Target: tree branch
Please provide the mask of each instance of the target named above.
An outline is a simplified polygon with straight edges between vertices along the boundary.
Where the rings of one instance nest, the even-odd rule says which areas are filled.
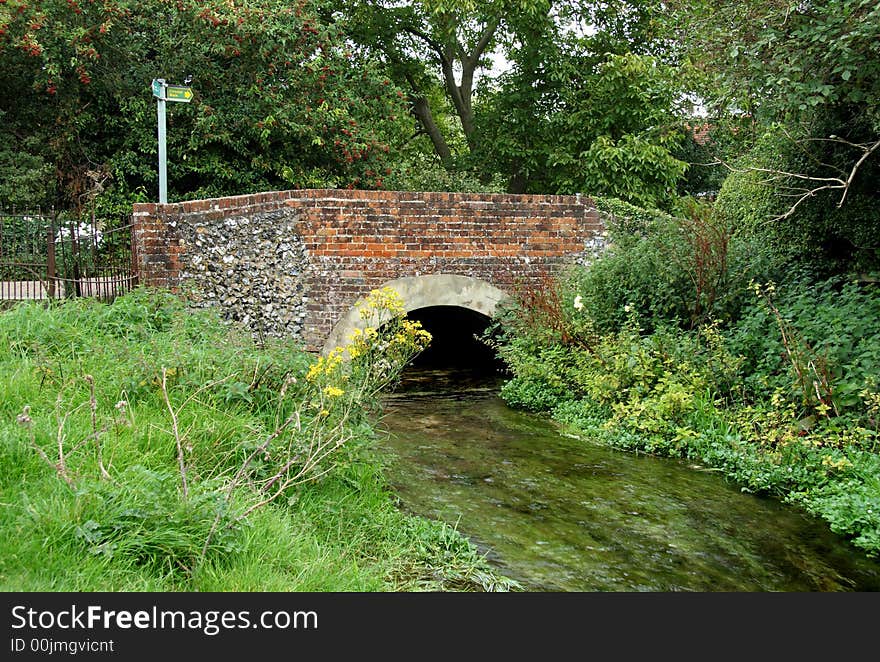
[[[451,150],[447,143],[434,119],[429,105],[424,96],[416,95],[411,95],[412,107],[412,113],[422,125],[425,133],[429,136],[435,150],[442,162],[446,163],[451,160],[452,155]]]
[[[421,30],[410,26],[406,26],[401,29],[407,33],[422,40],[442,58],[444,50],[443,45]]]
[[[857,171],[862,165],[880,146],[880,140],[878,140],[869,146],[863,145],[856,145],[863,149],[863,154],[853,167],[847,180],[843,194],[837,206],[839,208],[843,205]]]
[[[495,16],[488,22],[475,46],[472,54],[467,59],[463,58],[463,64],[471,64],[475,67],[479,59],[482,55],[493,37],[501,21],[501,16]]]
[[[827,138],[818,138],[808,139],[813,141],[834,142],[858,149],[862,152],[861,156],[855,161],[846,177],[822,177],[799,173],[794,173],[776,169],[755,167],[737,168],[720,159],[710,165],[721,165],[733,172],[740,173],[760,172],[771,175],[767,181],[789,178],[817,184],[816,186],[800,188],[788,187],[792,190],[801,192],[791,196],[797,198],[793,205],[783,214],[777,216],[772,220],[783,220],[790,217],[800,204],[823,191],[830,190],[842,190],[841,196],[836,205],[838,209],[843,206],[857,174],[867,159],[880,148],[880,140],[870,143],[853,143],[835,136],[831,136]],[[820,163],[821,166],[839,170],[828,164]]]

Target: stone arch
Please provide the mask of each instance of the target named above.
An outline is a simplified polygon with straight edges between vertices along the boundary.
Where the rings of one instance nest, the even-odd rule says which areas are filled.
[[[438,306],[453,306],[466,308],[480,313],[490,318],[494,316],[498,304],[508,298],[508,294],[483,280],[467,276],[451,274],[435,274],[400,278],[383,283],[380,287],[389,287],[398,292],[403,300],[406,313],[422,308]],[[367,323],[360,318],[360,306],[364,299],[360,298],[347,313],[336,322],[323,347],[322,354],[328,353],[332,348],[345,345],[347,340],[356,329],[363,329]]]

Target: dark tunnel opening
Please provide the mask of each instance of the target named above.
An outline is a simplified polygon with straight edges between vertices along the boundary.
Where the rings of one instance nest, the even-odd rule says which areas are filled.
[[[420,369],[457,370],[486,375],[496,375],[505,369],[505,363],[497,358],[493,349],[477,338],[484,333],[491,321],[489,317],[473,310],[456,306],[432,306],[414,310],[407,314],[407,318],[419,322],[433,336],[429,347],[413,360],[411,367]]]

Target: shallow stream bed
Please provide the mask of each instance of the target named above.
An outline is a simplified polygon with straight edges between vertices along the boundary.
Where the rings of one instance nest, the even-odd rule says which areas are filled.
[[[501,379],[476,378],[461,372],[425,370],[410,372],[398,389],[385,400],[383,428],[389,432],[382,445],[389,458],[389,476],[406,510],[447,522],[472,539],[501,572],[531,591],[880,591],[880,565],[830,531],[826,523],[780,501],[745,493],[715,472],[682,461],[634,454],[564,436],[550,421],[508,408],[498,396]]]

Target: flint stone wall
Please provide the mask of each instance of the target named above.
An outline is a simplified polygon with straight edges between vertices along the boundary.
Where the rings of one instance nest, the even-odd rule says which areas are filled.
[[[268,212],[192,221],[182,218],[177,229],[180,243],[191,249],[181,254],[180,284],[187,292],[189,302],[195,307],[221,307],[227,318],[240,322],[260,335],[279,337],[301,337],[306,314],[308,257],[304,242],[296,233],[297,214],[288,208]]]

